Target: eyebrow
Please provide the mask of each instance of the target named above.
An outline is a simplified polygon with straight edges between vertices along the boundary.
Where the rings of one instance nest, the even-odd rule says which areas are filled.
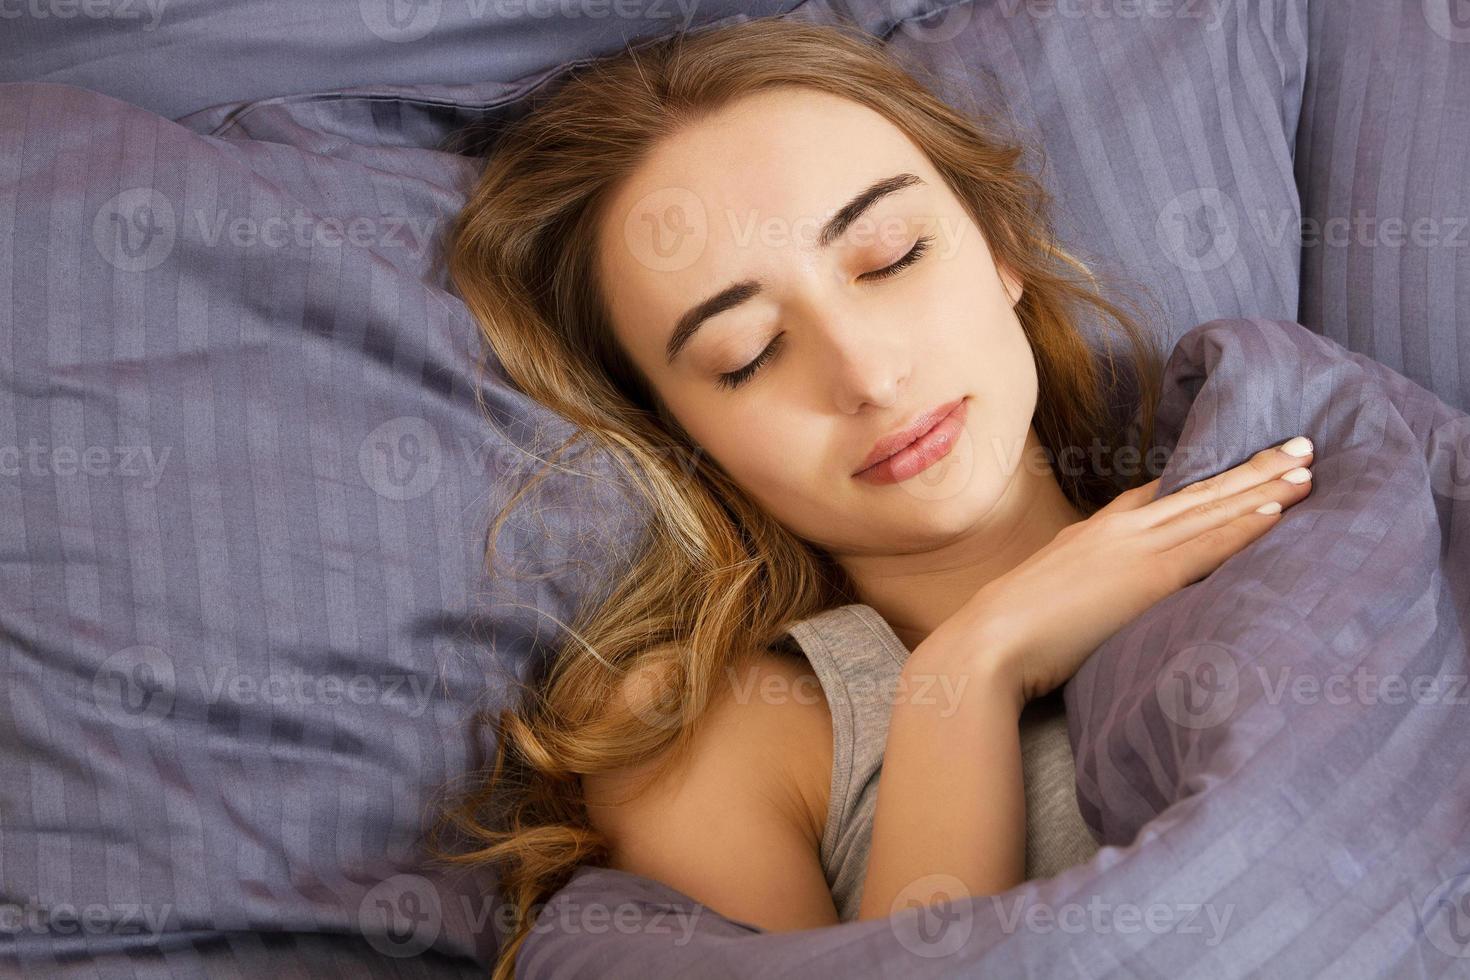
[[[666,345],[666,363],[671,363],[689,343],[705,321],[742,303],[759,294],[765,286],[760,280],[748,279],[730,285],[691,308],[681,316]],[[827,248],[853,223],[880,200],[907,187],[926,182],[913,173],[901,173],[877,180],[846,203],[824,224],[817,238],[818,248]]]

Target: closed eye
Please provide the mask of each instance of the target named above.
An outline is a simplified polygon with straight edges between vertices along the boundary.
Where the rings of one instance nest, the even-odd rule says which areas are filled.
[[[759,354],[745,366],[734,371],[718,375],[717,384],[721,387],[732,390],[742,385],[757,373],[760,368],[774,356],[781,343],[780,334]],[[882,280],[898,274],[919,260],[933,243],[933,235],[927,235],[918,239],[913,247],[903,256],[888,266],[859,276],[859,280],[868,282]]]
[[[913,247],[903,256],[889,266],[858,276],[861,281],[873,281],[890,277],[902,271],[917,261],[927,250],[934,240],[931,234],[918,239]]]
[[[777,335],[757,357],[745,366],[733,372],[723,373],[718,376],[718,385],[728,389],[734,389],[743,384],[758,371],[761,366],[769,360],[780,346],[782,335]]]

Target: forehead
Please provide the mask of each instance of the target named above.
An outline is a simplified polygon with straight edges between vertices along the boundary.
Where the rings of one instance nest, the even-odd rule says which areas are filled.
[[[738,278],[778,275],[780,266],[815,252],[815,229],[854,194],[879,178],[910,170],[935,187],[937,178],[918,148],[881,114],[861,104],[823,92],[787,87],[747,96],[665,138],[610,198],[599,231],[599,261],[604,286],[615,324],[644,323],[631,342],[660,340],[687,306]],[[880,242],[884,229],[874,226],[863,241]],[[922,186],[895,196],[920,195]]]

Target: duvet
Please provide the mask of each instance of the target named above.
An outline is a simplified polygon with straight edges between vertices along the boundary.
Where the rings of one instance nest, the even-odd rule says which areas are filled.
[[[614,869],[583,868],[545,907],[524,949],[520,975],[533,978],[775,975],[793,968],[830,976],[1104,976],[1157,977],[1452,976],[1470,969],[1470,772],[1462,748],[1470,738],[1467,631],[1470,620],[1470,418],[1385,366],[1288,321],[1238,317],[1202,323],[1184,334],[1168,362],[1159,419],[1161,445],[1169,454],[1158,489],[1162,495],[1237,464],[1259,449],[1304,432],[1315,442],[1314,489],[1269,532],[1200,581],[1168,597],[1104,642],[1064,688],[1083,814],[1103,846],[1091,861],[1000,894],[902,911],[888,921],[855,922],[816,931],[774,934],[725,918],[661,884]]]

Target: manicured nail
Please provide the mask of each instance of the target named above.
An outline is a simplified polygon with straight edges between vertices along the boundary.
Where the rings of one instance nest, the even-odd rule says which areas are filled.
[[[1269,501],[1256,509],[1256,513],[1267,514],[1276,514],[1281,512],[1282,508],[1281,504],[1276,501]]]
[[[1310,470],[1304,467],[1297,467],[1283,474],[1281,478],[1291,483],[1300,485],[1305,483],[1312,478]]]
[[[1310,439],[1304,436],[1298,436],[1289,440],[1280,447],[1283,452],[1295,457],[1305,457],[1313,450],[1313,444]]]

